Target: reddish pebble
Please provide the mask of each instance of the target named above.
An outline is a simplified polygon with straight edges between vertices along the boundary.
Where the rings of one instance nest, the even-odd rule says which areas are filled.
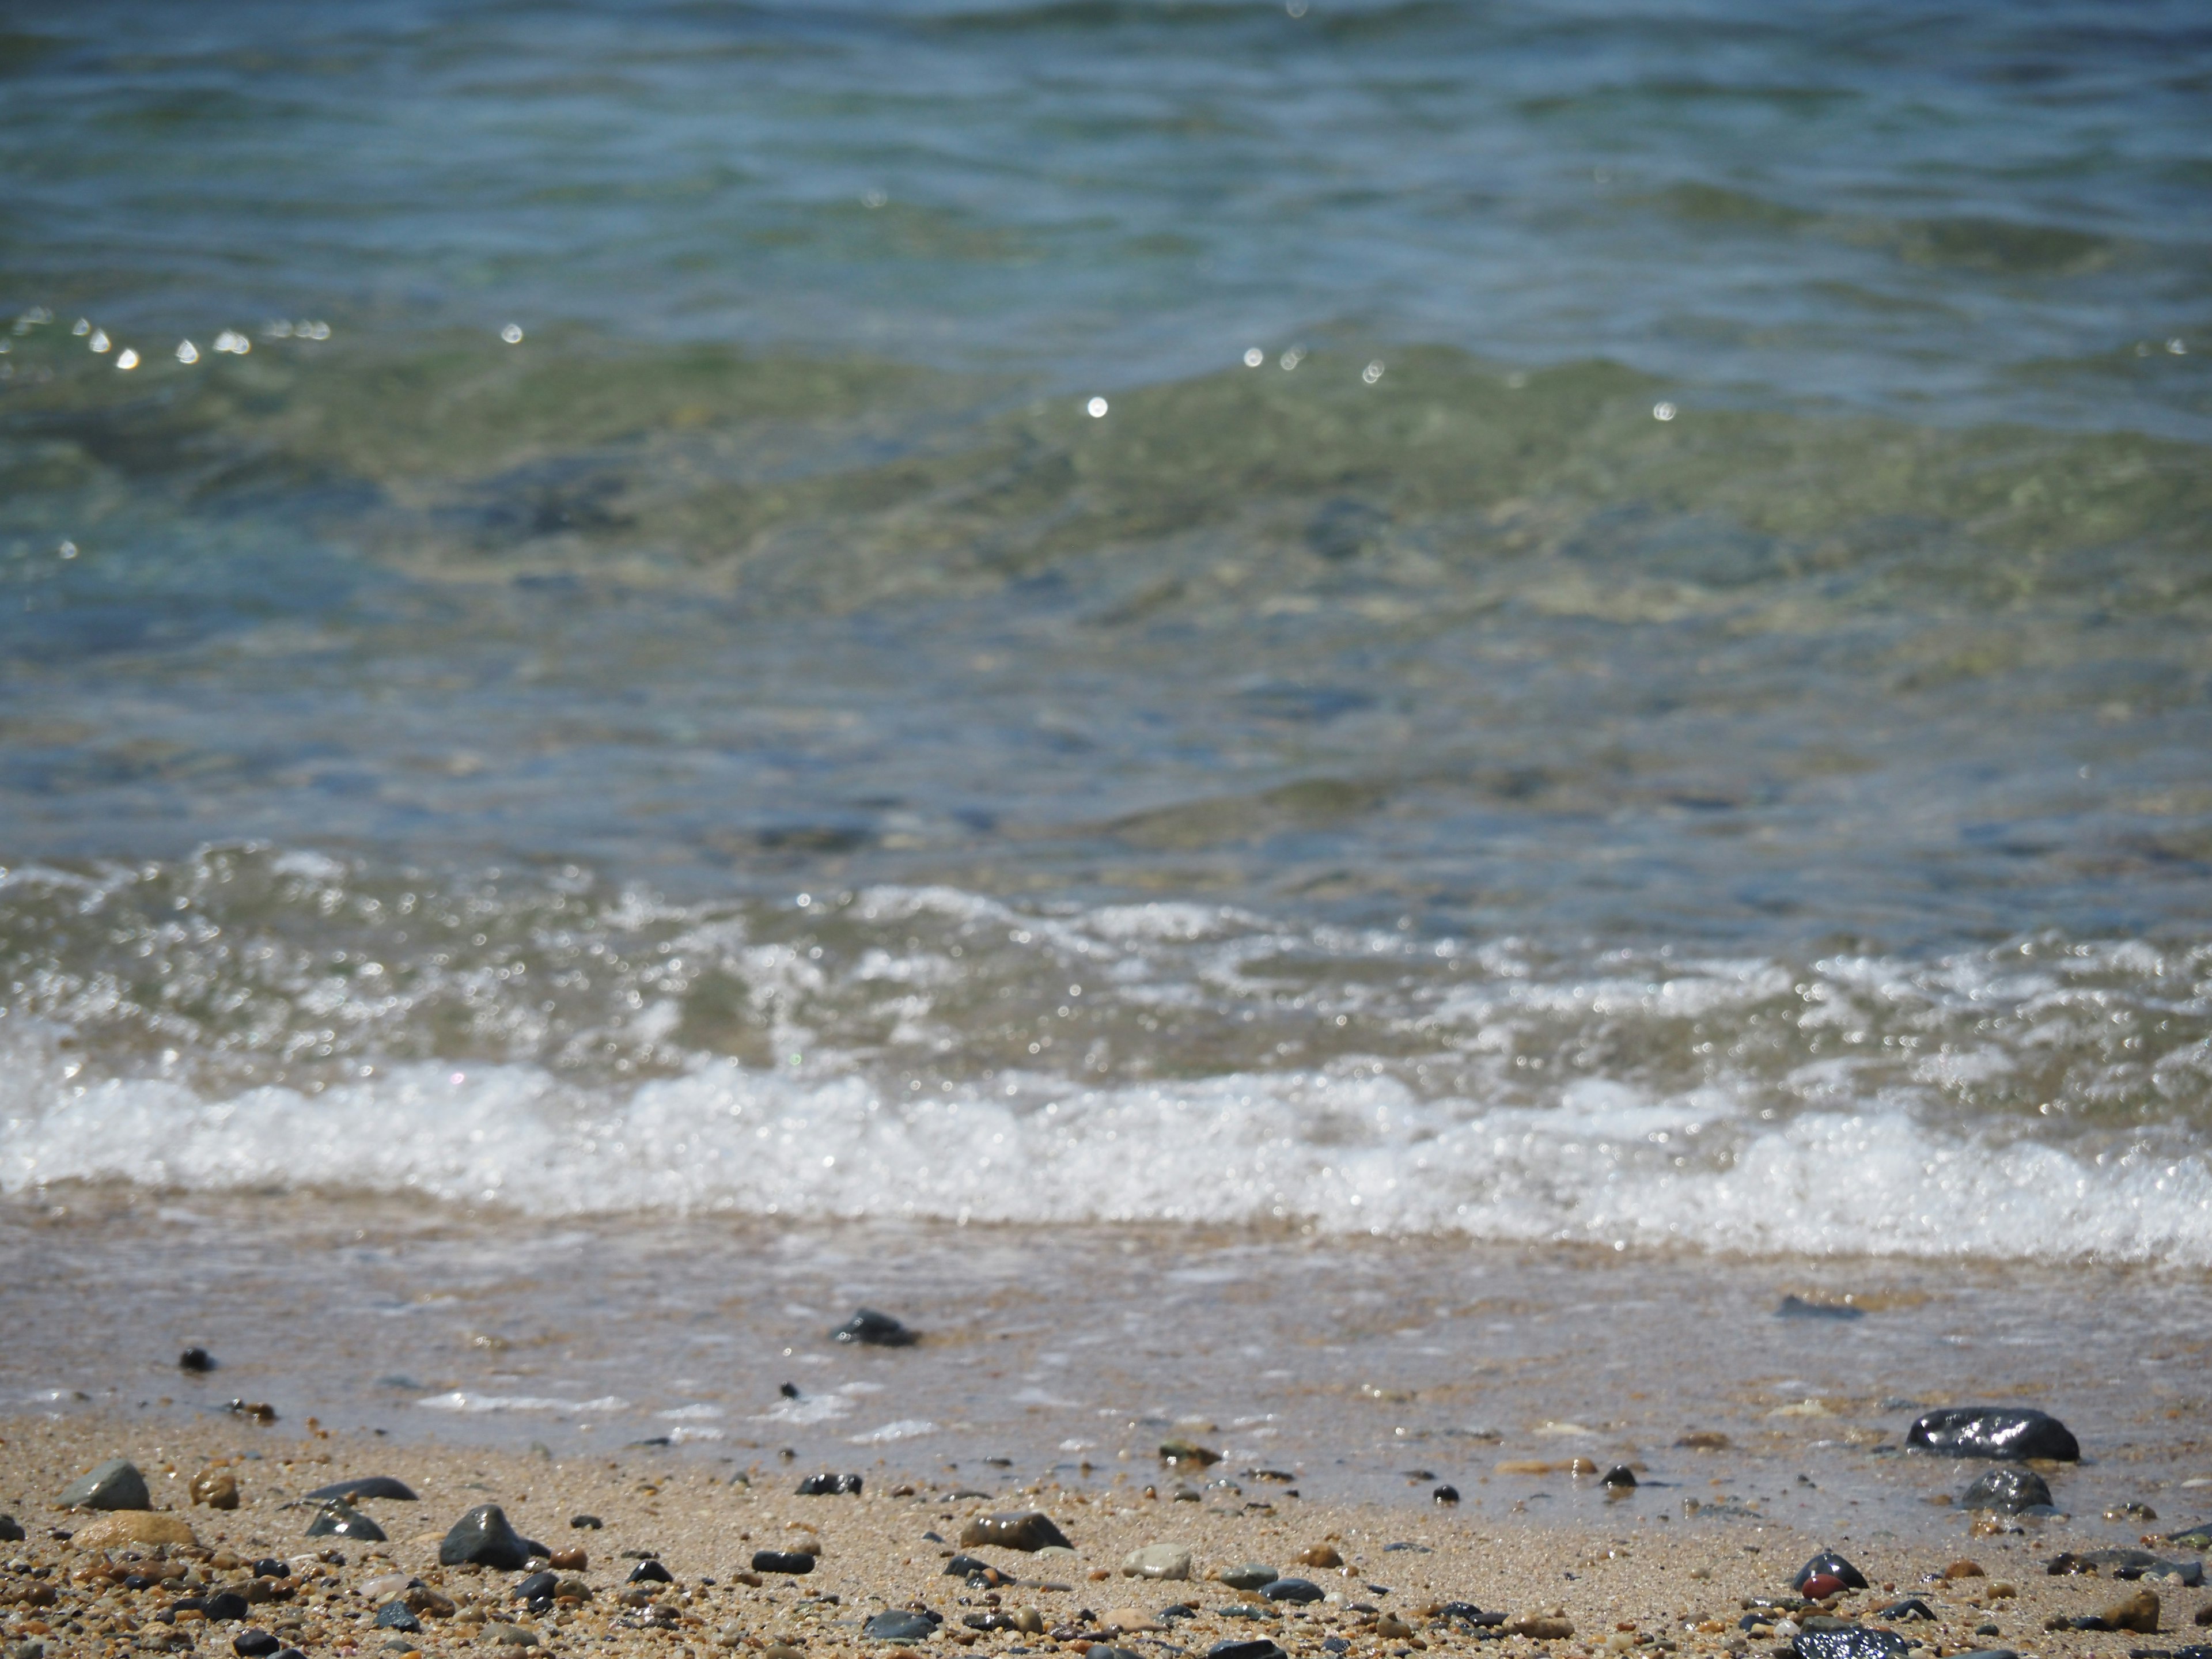
[[[1846,1587],[1844,1583],[1838,1576],[1823,1573],[1814,1575],[1808,1578],[1802,1586],[1801,1593],[1807,1601],[1822,1601],[1842,1592]]]
[[[549,1560],[549,1566],[556,1571],[581,1571],[588,1569],[588,1558],[586,1551],[580,1547],[553,1551]]]

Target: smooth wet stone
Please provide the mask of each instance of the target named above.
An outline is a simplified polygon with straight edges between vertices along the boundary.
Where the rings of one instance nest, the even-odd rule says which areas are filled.
[[[805,1553],[762,1550],[755,1553],[750,1560],[751,1568],[755,1572],[794,1575],[805,1575],[813,1571],[815,1557]]]
[[[394,1630],[410,1633],[419,1632],[422,1627],[416,1614],[401,1601],[395,1600],[386,1603],[378,1609],[374,1622],[375,1628]]]
[[[1344,1564],[1340,1553],[1331,1544],[1323,1543],[1311,1546],[1298,1553],[1295,1559],[1302,1565],[1311,1567],[1323,1569],[1340,1568]]]
[[[830,1334],[833,1340],[843,1343],[894,1347],[911,1346],[919,1341],[919,1334],[890,1316],[872,1309],[861,1308],[844,1324]]]
[[[963,1528],[957,1541],[962,1547],[994,1547],[1033,1553],[1049,1546],[1072,1549],[1069,1540],[1048,1516],[1039,1511],[1003,1512],[971,1519]]]
[[[198,1542],[188,1523],[174,1514],[144,1510],[109,1513],[74,1530],[70,1540],[76,1547],[85,1550],[120,1548],[131,1546],[194,1546]]]
[[[205,1597],[202,1605],[206,1619],[210,1622],[227,1622],[244,1620],[249,1615],[251,1605],[242,1595],[234,1591],[223,1590]]]
[[[1434,1489],[1431,1495],[1432,1502],[1441,1505],[1456,1505],[1461,1500],[1461,1494],[1456,1487],[1449,1484],[1441,1484]]]
[[[1170,1543],[1145,1546],[1129,1553],[1123,1559],[1121,1570],[1123,1575],[1155,1580],[1187,1580],[1191,1577],[1192,1556],[1188,1548]]]
[[[2037,1458],[2063,1462],[2079,1462],[2080,1449],[2076,1437],[2056,1419],[2039,1410],[1972,1407],[1933,1410],[1917,1418],[1905,1436],[1905,1446],[1955,1456],[2019,1461]]]
[[[217,1369],[216,1363],[205,1348],[195,1346],[183,1351],[177,1362],[179,1368],[188,1374],[205,1375]]]
[[[2046,1481],[2033,1470],[2005,1464],[1986,1470],[1969,1486],[1960,1501],[1964,1509],[2016,1514],[2034,1506],[2050,1506],[2052,1499]]]
[[[1868,1580],[1859,1569],[1841,1555],[1832,1551],[1823,1551],[1807,1562],[1792,1578],[1792,1588],[1802,1592],[1808,1580],[1824,1575],[1833,1577],[1849,1589],[1868,1589]]]
[[[1863,1310],[1847,1304],[1812,1301],[1793,1293],[1784,1297],[1775,1310],[1775,1317],[1789,1319],[1814,1319],[1839,1321],[1855,1321],[1863,1317]]]
[[[669,1583],[673,1582],[673,1577],[658,1559],[645,1559],[638,1562],[627,1577],[625,1582],[630,1583]]]
[[[1238,1639],[1234,1638],[1216,1643],[1207,1650],[1206,1659],[1286,1659],[1284,1650],[1273,1640],[1262,1638]]]
[[[337,1536],[366,1542],[386,1541],[388,1535],[374,1520],[340,1499],[325,1503],[309,1524],[305,1535],[308,1537]]]
[[[1324,1600],[1325,1593],[1320,1587],[1307,1580],[1295,1577],[1277,1579],[1263,1587],[1260,1593],[1268,1601],[1305,1604]]]
[[[574,1529],[584,1529],[597,1530],[601,1529],[603,1523],[599,1516],[589,1514],[578,1514],[572,1516],[568,1524]]]
[[[349,1502],[368,1499],[389,1499],[401,1501],[417,1501],[417,1494],[403,1482],[388,1476],[377,1475],[350,1479],[334,1482],[302,1494],[307,1500],[341,1499]]]
[[[2193,1588],[2203,1583],[2203,1562],[2163,1559],[2141,1549],[2115,1548],[2077,1553],[2063,1552],[2046,1565],[2046,1573],[2051,1576],[2069,1574],[2104,1574],[2123,1581],[2148,1577],[2177,1578],[2184,1586]]]
[[[487,1624],[484,1629],[485,1638],[495,1644],[520,1647],[533,1647],[539,1644],[539,1639],[534,1632],[514,1626],[498,1624]]]
[[[1936,1615],[1925,1601],[1917,1596],[1907,1596],[1880,1608],[1880,1617],[1900,1620],[1936,1620]]]
[[[1220,1571],[1217,1576],[1219,1582],[1233,1589],[1243,1590],[1255,1590],[1275,1581],[1281,1576],[1275,1569],[1262,1564],[1248,1564]]]
[[[1172,1467],[1190,1466],[1199,1468],[1209,1467],[1221,1461],[1221,1455],[1218,1452],[1179,1437],[1162,1443],[1158,1450],[1162,1462]]]
[[[527,1575],[515,1584],[510,1593],[510,1599],[528,1601],[554,1595],[559,1583],[556,1574],[549,1569]]]
[[[1792,1640],[1792,1649],[1799,1659],[1905,1659],[1909,1644],[1894,1632],[1876,1628],[1847,1626],[1840,1629],[1801,1630]]]
[[[938,1622],[925,1614],[898,1609],[887,1609],[870,1616],[862,1625],[862,1634],[868,1638],[899,1644],[912,1644],[927,1639],[935,1633]]]
[[[0,1514],[0,1541],[22,1541],[26,1535],[23,1528],[15,1520],[12,1515]]]
[[[65,1487],[56,1500],[58,1508],[107,1510],[146,1510],[151,1508],[150,1494],[143,1474],[128,1460],[114,1459],[100,1465]]]
[[[1841,1577],[1831,1573],[1816,1573],[1805,1579],[1799,1587],[1802,1594],[1808,1601],[1822,1601],[1842,1593],[1850,1588]]]
[[[2212,1549],[2212,1519],[2197,1523],[2166,1535],[2166,1541],[2203,1550]]]
[[[856,1474],[840,1474],[824,1473],[804,1478],[796,1489],[796,1495],[805,1496],[844,1495],[861,1496],[863,1489],[863,1477]]]
[[[996,1573],[998,1570],[993,1567],[991,1564],[979,1558],[960,1553],[947,1560],[941,1576],[966,1577]]]
[[[488,1504],[471,1508],[449,1530],[440,1545],[439,1559],[441,1565],[477,1565],[501,1571],[520,1571],[532,1556],[550,1553],[515,1532],[499,1505]]]
[[[234,1651],[244,1659],[269,1659],[279,1652],[282,1644],[273,1633],[256,1628],[240,1632],[234,1639],[232,1644]]]
[[[1624,1464],[1618,1464],[1608,1469],[1602,1476],[1601,1484],[1609,1488],[1622,1489],[1633,1489],[1638,1483],[1633,1471]]]

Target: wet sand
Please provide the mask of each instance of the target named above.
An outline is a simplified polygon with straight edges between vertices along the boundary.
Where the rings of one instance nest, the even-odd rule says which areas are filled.
[[[190,1635],[198,1652],[229,1653],[240,1631],[262,1628],[309,1654],[500,1650],[701,1655],[787,1645],[808,1656],[896,1651],[863,1633],[861,1621],[886,1607],[933,1608],[945,1621],[922,1647],[1008,1653],[1077,1651],[1112,1634],[1142,1656],[1204,1654],[1218,1642],[1267,1637],[1291,1655],[1408,1656],[1419,1651],[1480,1651],[1505,1659],[1650,1652],[1771,1654],[1787,1643],[1738,1629],[1746,1598],[1788,1595],[1791,1574],[1820,1547],[1838,1547],[1865,1571],[1873,1590],[1838,1598],[1836,1613],[1894,1628],[1935,1656],[2000,1646],[2053,1659],[2174,1649],[2208,1635],[2189,1623],[2212,1593],[2161,1585],[2161,1634],[2045,1632],[2047,1617],[2088,1615],[2140,1588],[2094,1577],[2047,1577],[2045,1559],[2079,1541],[2022,1534],[1942,1540],[1812,1535],[1777,1523],[1623,1511],[1603,1525],[1504,1529],[1462,1510],[1311,1503],[1279,1488],[1176,1501],[1174,1470],[1125,1465],[1085,1492],[1044,1480],[975,1497],[956,1471],[867,1467],[861,1496],[799,1497],[793,1490],[809,1468],[772,1456],[744,1467],[651,1447],[560,1460],[535,1452],[335,1434],[303,1425],[210,1419],[179,1425],[90,1410],[79,1415],[17,1417],[0,1428],[0,1499],[28,1535],[0,1549],[0,1622],[12,1654],[141,1651]],[[440,1538],[466,1510],[498,1503],[525,1536],[587,1553],[586,1567],[561,1572],[592,1594],[532,1615],[511,1599],[520,1574],[438,1565]],[[118,1455],[146,1473],[155,1507],[191,1526],[194,1545],[86,1549],[72,1539],[97,1517],[52,1505],[65,1482]],[[163,1555],[216,1589],[247,1581],[257,1559],[287,1559],[294,1594],[253,1606],[246,1621],[207,1627],[187,1611],[172,1626],[153,1616],[194,1586],[105,1586],[102,1568],[158,1572]],[[987,1513],[1030,1507],[1051,1516],[1073,1545],[1073,1554],[971,1549],[1017,1581],[991,1591],[944,1572],[965,1522]],[[420,1501],[363,1501],[389,1541],[304,1536],[314,1510],[298,1494],[336,1480],[380,1474],[405,1480]],[[1249,1620],[1219,1611],[1260,1601],[1210,1577],[1249,1561],[1312,1579],[1329,1599]],[[1481,1636],[1437,1611],[1450,1601],[1571,1625],[1571,1636]],[[394,1634],[372,1620],[411,1577],[453,1604],[451,1615],[425,1614],[421,1634]],[[1128,1551],[1159,1542],[1188,1547],[1192,1583],[1133,1580],[1119,1571]],[[818,1540],[816,1571],[803,1577],[750,1574],[754,1551],[791,1548]],[[234,1476],[240,1503],[227,1512],[191,1504],[192,1478],[213,1465]],[[663,1562],[674,1581],[624,1605],[625,1577],[647,1554]],[[975,1632],[965,1617],[1034,1609],[1042,1631]],[[1875,1609],[1905,1594],[1923,1596],[1934,1622],[1881,1620]],[[1300,1565],[1300,1553],[1324,1544],[1342,1553],[1340,1570]],[[1930,1580],[1965,1557],[1985,1576]],[[1161,1620],[1160,1611],[1181,1601],[1196,1615]]]

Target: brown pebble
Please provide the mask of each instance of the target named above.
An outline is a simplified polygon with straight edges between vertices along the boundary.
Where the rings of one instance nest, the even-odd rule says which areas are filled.
[[[227,1470],[211,1468],[202,1470],[189,1484],[190,1502],[221,1510],[236,1510],[240,1500],[235,1478]]]
[[[2212,1626],[2212,1602],[2209,1602],[2198,1609],[2193,1616],[2193,1623],[2199,1626]]]
[[[1677,1448],[1698,1450],[1715,1450],[1726,1449],[1730,1444],[1729,1437],[1723,1433],[1710,1431],[1696,1431],[1680,1437],[1674,1443]]]
[[[2157,1595],[2147,1588],[2100,1609],[2100,1616],[2114,1629],[2147,1634],[2155,1633],[2160,1627],[2160,1605]]]
[[[1508,1635],[1520,1635],[1544,1640],[1565,1639],[1573,1637],[1574,1627],[1571,1621],[1562,1617],[1543,1616],[1527,1616],[1510,1620],[1503,1628]]]
[[[172,1513],[146,1510],[111,1512],[73,1531],[70,1543],[79,1549],[109,1549],[128,1544],[183,1546],[197,1546],[198,1541],[189,1525],[180,1517]]]
[[[1344,1564],[1342,1556],[1334,1546],[1324,1543],[1312,1546],[1299,1553],[1296,1559],[1303,1565],[1311,1567],[1328,1569],[1341,1567]]]
[[[1102,1618],[1101,1623],[1109,1629],[1122,1633],[1158,1631],[1160,1627],[1144,1610],[1133,1607],[1121,1607],[1109,1610]]]
[[[557,1571],[583,1571],[588,1569],[588,1556],[586,1551],[580,1547],[555,1550],[549,1559],[549,1566]]]
[[[763,1659],[803,1659],[802,1650],[785,1643],[781,1642],[769,1645],[764,1651]]]
[[[1962,1559],[1948,1565],[1943,1571],[1943,1577],[1953,1580],[1985,1576],[1984,1569],[1972,1559]]]
[[[1393,1614],[1385,1613],[1379,1618],[1374,1627],[1375,1633],[1380,1637],[1391,1639],[1402,1639],[1413,1634],[1411,1626]]]

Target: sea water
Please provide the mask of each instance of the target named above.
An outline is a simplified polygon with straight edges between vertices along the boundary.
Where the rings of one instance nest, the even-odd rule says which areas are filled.
[[[1438,1375],[1534,1380],[1406,1429],[1534,1434],[1561,1386],[1453,1311],[1498,1297],[1575,1327],[1563,1353],[1665,1352],[1670,1415],[1701,1421],[1743,1376],[1791,1384],[1745,1421],[1826,1392],[1850,1427],[1893,1396],[2072,1389],[2090,1419],[2166,1423],[2145,1376],[2212,1261],[2212,718],[2208,718],[2212,41],[2189,7],[1331,3],[451,6],[380,0],[332,11],[90,4],[0,36],[0,1157],[13,1320],[50,1334],[0,1360],[18,1398],[86,1388],[118,1343],[161,1359],[192,1322],[104,1300],[66,1270],[112,1242],[295,1278],[289,1313],[360,1352],[343,1380],[260,1352],[272,1389],[413,1423],[508,1420],[428,1401],[551,1400],[563,1425],[692,1407],[744,1418],[849,1297],[904,1289],[939,1328],[981,1329],[994,1285],[1021,1280],[1093,1334],[1175,1307],[1183,1352],[1090,1391],[1042,1379],[887,1418],[1047,1458],[1066,1440],[1029,1409],[1175,1420],[1255,1367],[1291,1388],[1405,1393],[1316,1311],[1395,1283]],[[370,1316],[507,1261],[525,1307],[575,1269],[653,1259],[551,1376],[500,1378],[489,1314],[380,1365]],[[726,1306],[720,1371],[643,1339],[726,1274],[887,1253],[916,1261]],[[1959,1355],[2041,1322],[2074,1344],[2047,1375]],[[1856,1322],[1771,1323],[1789,1285],[1888,1296]],[[261,1303],[217,1273],[184,1312],[244,1329]],[[1610,1384],[1572,1409],[1652,1440]],[[2073,1322],[2092,1285],[2124,1366]]]

